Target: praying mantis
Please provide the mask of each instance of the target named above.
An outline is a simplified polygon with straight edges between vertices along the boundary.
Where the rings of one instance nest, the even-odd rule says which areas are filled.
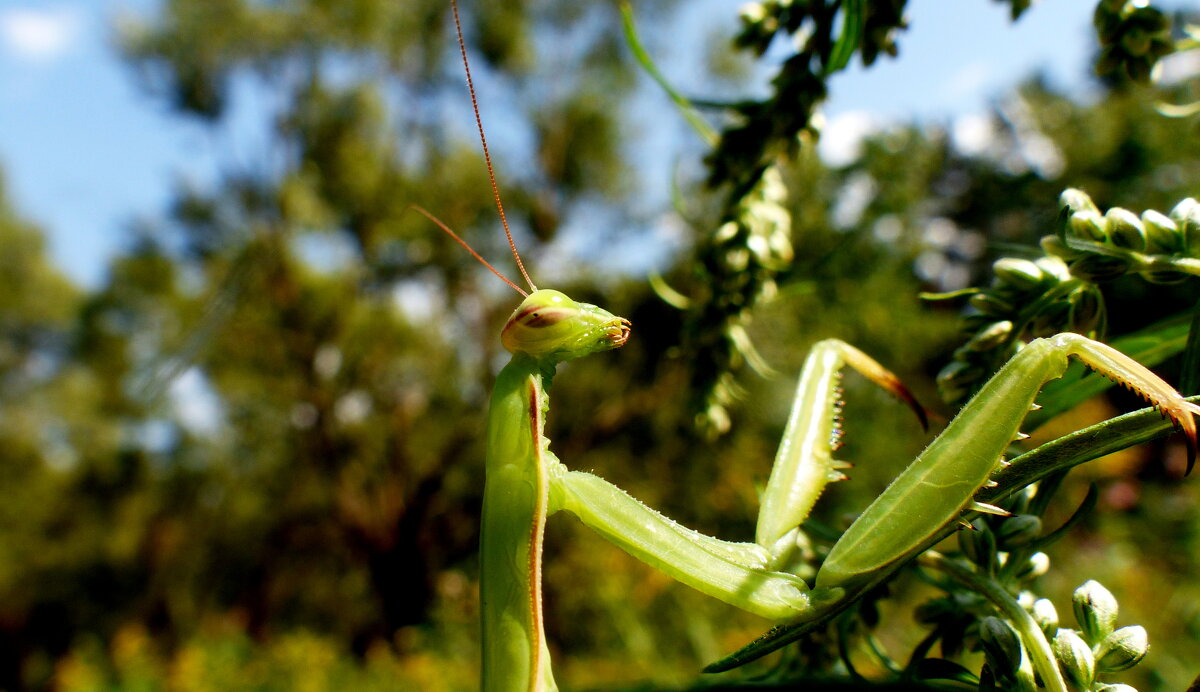
[[[505,218],[475,95],[456,3],[450,2],[495,202],[513,255],[529,292],[508,279],[430,212],[413,206],[524,297],[501,331],[501,340],[512,359],[497,375],[490,402],[480,553],[482,632],[482,689],[489,692],[557,690],[542,618],[542,542],[547,517],[564,510],[636,558],[706,594],[777,623],[814,622],[841,608],[927,546],[928,541],[969,511],[1003,514],[1005,510],[975,501],[975,493],[988,484],[1043,384],[1064,374],[1070,356],[1136,391],[1180,427],[1187,437],[1190,471],[1196,444],[1196,406],[1139,363],[1110,346],[1067,332],[1028,343],[969,401],[929,445],[854,522],[828,552],[811,585],[794,574],[802,524],[829,483],[842,479],[844,464],[833,458],[841,372],[848,365],[910,406],[925,426],[925,413],[898,378],[865,353],[833,338],[815,344],[802,368],[785,431],[761,501],[754,543],[727,542],[690,530],[650,508],[599,476],[569,469],[553,454],[543,430],[549,410],[549,386],[558,363],[621,347],[632,334],[628,320],[554,290],[536,288],[523,264]]]

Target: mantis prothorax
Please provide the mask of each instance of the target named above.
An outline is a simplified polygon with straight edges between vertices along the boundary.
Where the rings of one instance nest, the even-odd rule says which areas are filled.
[[[786,429],[762,501],[754,543],[726,542],[697,533],[670,520],[598,476],[567,469],[550,450],[544,431],[550,380],[559,362],[622,346],[630,336],[629,322],[596,306],[577,302],[559,291],[536,289],[522,265],[520,270],[531,290],[504,326],[500,339],[512,357],[496,378],[488,415],[486,474],[481,535],[482,687],[486,691],[556,690],[542,624],[541,563],[543,529],[548,516],[564,509],[622,549],[678,580],[727,603],[783,624],[821,618],[867,584],[916,554],[931,537],[968,510],[1000,511],[972,501],[977,490],[986,484],[1044,383],[1063,374],[1070,356],[1137,391],[1183,429],[1194,458],[1197,407],[1140,364],[1108,346],[1072,333],[1032,341],[997,373],[902,474],[859,517],[833,547],[817,573],[814,587],[787,571],[796,549],[799,528],[827,484],[844,477],[832,455],[840,373],[847,364],[909,404],[924,422],[924,412],[895,376],[853,346],[830,339],[814,345],[802,370]],[[497,205],[515,258],[521,264],[502,209],[477,105],[476,118]],[[451,2],[473,105],[476,101],[455,1]],[[476,254],[444,224],[417,207],[518,292],[526,293]]]

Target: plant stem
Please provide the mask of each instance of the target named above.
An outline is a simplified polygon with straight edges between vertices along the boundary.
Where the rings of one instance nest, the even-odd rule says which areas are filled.
[[[1067,692],[1067,687],[1061,675],[1049,643],[1040,628],[1029,613],[1024,610],[1008,592],[991,579],[972,570],[966,566],[935,551],[930,550],[917,557],[918,564],[941,571],[965,586],[987,598],[1011,621],[1025,642],[1033,666],[1046,688],[1052,692]]]

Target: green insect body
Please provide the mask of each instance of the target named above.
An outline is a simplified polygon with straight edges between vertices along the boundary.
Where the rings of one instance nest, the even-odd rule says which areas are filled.
[[[595,306],[577,303],[558,291],[541,290],[529,295],[505,325],[502,341],[514,356],[497,378],[489,416],[487,472],[481,547],[481,594],[483,617],[483,690],[490,691],[556,690],[543,631],[540,581],[542,536],[546,518],[563,509],[628,553],[695,589],[781,624],[810,621],[831,612],[846,595],[912,556],[931,537],[973,507],[972,496],[986,483],[1044,383],[1063,374],[1069,355],[1134,388],[1184,428],[1194,442],[1196,407],[1139,364],[1110,347],[1070,333],[1031,342],[974,397],[926,449],[859,518],[838,541],[818,571],[814,588],[784,570],[795,547],[799,527],[828,483],[840,479],[843,464],[833,459],[841,369],[849,365],[911,405],[924,424],[924,412],[892,374],[856,348],[832,339],[815,345],[801,373],[787,427],[764,495],[754,543],[734,543],[711,538],[675,523],[596,475],[569,470],[552,454],[542,428],[550,406],[546,389],[558,362],[621,346],[629,336],[630,323]]]
[[[847,364],[912,406],[924,426],[924,412],[895,376],[859,350],[833,339],[815,345],[802,370],[789,420],[762,500],[754,543],[734,543],[711,538],[675,523],[596,475],[568,470],[550,451],[543,424],[550,406],[547,390],[558,362],[622,346],[631,334],[629,322],[595,306],[576,302],[558,291],[536,289],[524,269],[508,228],[493,175],[482,124],[476,107],[476,120],[498,210],[517,265],[531,291],[506,323],[500,339],[513,358],[497,376],[488,417],[486,473],[481,532],[482,689],[486,692],[544,692],[556,689],[543,627],[541,583],[542,539],[547,516],[564,509],[628,553],[684,583],[737,607],[789,626],[816,621],[853,602],[851,598],[920,550],[924,543],[970,508],[990,509],[971,502],[976,491],[985,484],[1044,382],[1062,374],[1071,355],[1111,378],[1131,386],[1170,417],[1189,436],[1189,471],[1195,450],[1197,408],[1138,363],[1111,348],[1072,333],[1031,342],[968,403],[936,440],[879,496],[837,542],[819,570],[814,589],[789,571],[802,538],[798,529],[829,482],[841,479],[843,464],[833,459],[840,372]],[[412,208],[431,220],[516,291],[526,292],[500,273],[435,216],[414,204]],[[783,644],[795,630],[783,626],[747,648],[764,653]],[[475,99],[456,3],[451,2],[468,84]],[[730,661],[744,660],[739,653],[707,669],[714,672]]]
[[[779,498],[760,512],[760,535],[772,537],[764,544],[721,541],[677,524],[596,475],[569,470],[551,453],[543,431],[549,400],[546,389],[558,362],[623,345],[629,334],[628,322],[594,306],[575,302],[558,291],[540,290],[528,296],[515,311],[502,332],[502,341],[514,356],[497,377],[489,415],[487,475],[485,484],[481,552],[484,690],[556,690],[542,628],[540,574],[541,544],[546,517],[563,509],[630,554],[697,590],[774,621],[787,622],[810,617],[841,597],[841,588],[811,592],[804,580],[776,569],[794,542],[795,530],[828,482],[839,479],[829,452],[840,369],[847,363],[909,401],[923,415],[896,378],[858,350],[836,340],[822,342],[808,359],[767,496]]]
[[[542,396],[541,376],[532,357],[515,358],[498,376],[491,400],[488,431],[488,453],[482,517],[480,553],[481,567],[481,609],[482,613],[484,689],[504,689],[499,680],[541,680],[541,689],[555,689],[542,625],[541,606],[541,545],[548,504],[548,482],[541,444]]]

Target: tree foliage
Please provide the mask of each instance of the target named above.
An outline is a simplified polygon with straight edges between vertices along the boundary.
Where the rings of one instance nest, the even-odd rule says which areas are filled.
[[[254,118],[248,151],[228,151],[226,171],[211,188],[179,184],[171,214],[145,227],[95,290],[75,288],[49,264],[39,234],[0,199],[0,456],[9,500],[0,537],[0,688],[72,690],[261,687],[472,689],[477,662],[476,552],[486,392],[501,349],[494,336],[513,302],[408,205],[429,208],[492,259],[504,256],[443,2],[168,0],[159,13],[121,28],[132,75],[158,99],[219,131]],[[1197,188],[1194,124],[1160,117],[1152,105],[1171,91],[1125,84],[1084,103],[1032,79],[987,115],[985,146],[968,149],[937,128],[893,126],[867,137],[861,157],[839,169],[823,164],[792,119],[753,148],[734,141],[795,107],[795,65],[813,84],[813,108],[839,52],[841,16],[826,9],[804,61],[788,61],[768,101],[739,104],[726,132],[725,188],[707,190],[701,177],[682,183],[683,213],[700,230],[663,272],[668,282],[725,310],[707,321],[664,304],[641,277],[605,272],[601,265],[546,267],[561,246],[576,241],[595,253],[646,224],[623,207],[640,185],[632,107],[638,82],[614,6],[515,2],[464,3],[465,29],[499,158],[499,184],[535,271],[569,277],[564,289],[632,319],[635,338],[617,354],[569,367],[555,382],[550,438],[569,467],[596,470],[663,512],[713,534],[746,539],[800,362],[809,344],[831,335],[855,343],[900,373],[929,404],[935,401],[933,378],[958,343],[956,309],[918,301],[917,293],[984,283],[992,259],[1054,231],[1057,195],[1067,184],[1087,190],[1100,205],[1165,209]],[[763,627],[634,563],[567,519],[549,526],[546,571],[549,628],[564,683],[574,689],[619,684],[688,685],[701,665],[746,642]],[[1195,603],[1195,492],[1164,483],[1168,470],[1145,455],[1126,457],[1088,531],[1109,533],[1116,545],[1094,559],[1137,568],[1125,584],[1109,584],[1138,622],[1150,623],[1157,659],[1140,684],[1181,687],[1200,615],[1185,606],[1160,614],[1137,597],[1142,580],[1176,584],[1179,603]],[[860,467],[819,509],[821,522],[837,527],[916,454],[922,438],[905,413],[850,381],[845,455]],[[1191,306],[1195,281],[1152,293],[1124,279],[1106,289],[1114,337]],[[751,342],[780,377],[728,379],[735,356],[697,361],[697,325],[728,327],[723,316],[738,315],[738,349]],[[863,59],[892,51],[904,2],[875,4],[856,36]],[[712,441],[696,430],[694,404],[722,377],[729,434]],[[749,276],[740,247],[721,242],[765,238],[770,276]],[[638,6],[638,20],[671,32],[671,2]],[[759,49],[776,34],[742,20],[740,44]],[[1064,546],[1062,594],[1084,581],[1070,563]],[[920,585],[902,579],[893,588],[918,600]],[[798,29],[806,17],[780,17],[776,31]],[[612,227],[569,232],[598,215]],[[887,646],[908,646],[903,634],[884,633]],[[787,194],[763,189],[764,172]]]

